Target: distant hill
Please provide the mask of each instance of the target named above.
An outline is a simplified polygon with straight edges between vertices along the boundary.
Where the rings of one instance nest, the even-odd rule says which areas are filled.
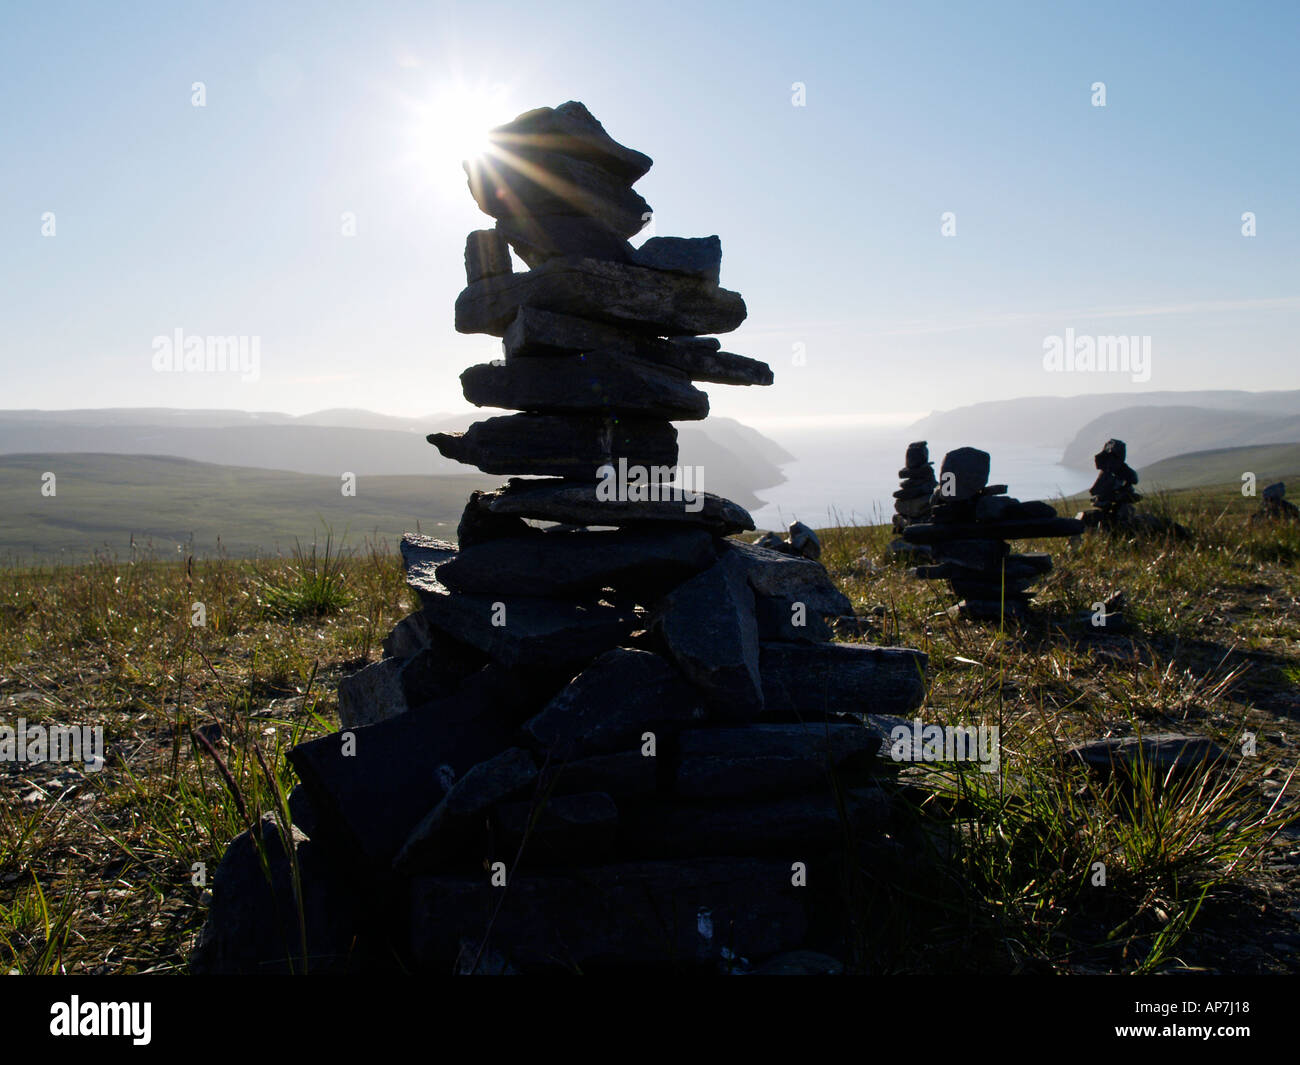
[[[1148,408],[1161,407],[1206,408],[1261,416],[1283,415],[1300,416],[1300,390],[1260,392],[1219,390],[1197,391],[1119,392],[1068,397],[1042,396],[981,403],[933,413],[912,424],[907,431],[911,439],[943,440],[948,448],[976,440],[994,444],[1001,442],[1067,448],[1088,424],[1109,413],[1137,406]],[[1091,467],[1091,456],[1106,439],[1105,435],[1088,452],[1087,466]]]
[[[507,413],[498,410],[407,419],[354,410],[323,411],[299,417],[272,412],[127,408],[121,409],[56,411],[0,411],[0,467],[8,462],[3,456],[21,453],[158,455],[217,465],[277,470],[337,479],[344,471],[369,476],[415,475],[462,476],[475,472],[470,468],[443,458],[424,438],[429,432],[461,430],[477,418]],[[747,508],[759,506],[757,491],[782,483],[781,464],[794,459],[775,442],[735,420],[716,416],[705,423],[678,423],[680,463],[705,468],[706,490],[726,495]]]
[[[1126,442],[1130,465],[1143,465],[1190,453],[1300,440],[1300,414],[1274,415],[1188,406],[1157,407],[1135,406],[1107,413],[1084,426],[1064,451],[1062,465],[1077,469],[1092,469],[1094,456],[1108,438],[1117,437]]]
[[[1291,482],[1291,496],[1300,496],[1300,444],[1295,442],[1194,452],[1160,460],[1139,469],[1140,489],[1149,490],[1167,489],[1172,490],[1225,485],[1240,485],[1242,474],[1249,471],[1255,474],[1257,492],[1269,483],[1280,480]]]
[[[0,465],[0,556],[15,556],[19,562],[57,558],[83,562],[94,550],[105,549],[127,558],[133,537],[137,548],[175,557],[178,543],[202,558],[215,555],[219,547],[233,557],[290,552],[297,536],[305,545],[323,531],[322,521],[332,526],[336,540],[347,530],[348,545],[361,547],[366,537],[377,537],[394,550],[403,532],[417,530],[451,539],[470,491],[499,485],[504,478],[480,474],[465,476],[358,476],[356,497],[343,497],[340,478],[210,464],[157,456],[46,454],[5,456]],[[54,497],[41,495],[42,473],[56,473]]]

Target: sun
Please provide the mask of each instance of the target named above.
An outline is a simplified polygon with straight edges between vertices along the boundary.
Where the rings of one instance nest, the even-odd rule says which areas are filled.
[[[461,163],[491,152],[488,131],[514,117],[509,105],[505,85],[474,87],[457,84],[438,89],[425,101],[415,107],[412,132],[412,150],[423,177],[443,188],[463,188],[465,176]]]

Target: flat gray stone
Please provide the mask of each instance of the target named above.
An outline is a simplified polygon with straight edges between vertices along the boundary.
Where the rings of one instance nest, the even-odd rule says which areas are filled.
[[[520,218],[535,215],[565,214],[593,218],[622,238],[630,237],[644,228],[652,214],[649,204],[628,185],[591,163],[555,152],[531,147],[524,152],[481,157],[463,162],[470,191],[481,210],[494,218]]]
[[[706,716],[702,698],[666,660],[650,652],[620,648],[603,653],[554,698],[541,712],[525,724],[524,733],[555,761],[571,761],[639,746],[645,731],[656,732],[656,741],[701,720]]]
[[[472,284],[484,278],[504,275],[514,272],[508,244],[502,235],[493,230],[475,230],[467,236],[465,252],[465,264],[467,283]]]
[[[717,536],[753,529],[753,520],[745,509],[724,498],[707,493],[697,493],[691,498],[671,499],[672,493],[660,491],[659,499],[631,500],[604,499],[598,496],[596,485],[590,482],[551,479],[537,480],[512,479],[504,487],[481,498],[491,514],[582,525],[618,526],[643,523],[668,526],[691,525],[707,528]]]
[[[497,853],[516,855],[522,847],[527,860],[535,864],[548,864],[579,859],[590,862],[612,857],[617,839],[619,823],[618,809],[611,795],[597,792],[550,796],[539,808],[532,802],[516,802],[499,805],[493,814]]]
[[[724,556],[716,565],[676,587],[655,608],[650,626],[664,641],[672,658],[692,682],[708,695],[722,717],[744,720],[756,716],[763,710],[763,690],[759,675],[758,630],[753,591],[746,579],[746,570],[737,558]]]
[[[489,141],[507,153],[517,154],[539,149],[566,154],[599,167],[626,184],[632,184],[650,169],[652,161],[647,155],[618,143],[607,133],[602,125],[581,102],[569,101],[555,108],[543,107],[523,113],[507,124],[494,128],[489,134]]]
[[[1082,521],[1065,518],[1044,519],[981,524],[966,522],[917,524],[908,526],[902,533],[905,542],[920,544],[939,544],[953,540],[974,540],[978,539],[1009,540],[1064,537],[1082,534],[1085,527]]]
[[[1129,776],[1145,767],[1158,784],[1167,776],[1181,776],[1219,766],[1227,757],[1223,749],[1208,738],[1184,734],[1166,732],[1098,740],[1068,748],[1066,755],[1103,774],[1119,771]]]
[[[503,346],[508,363],[512,359],[594,352],[634,357],[679,371],[694,381],[735,385],[769,385],[774,381],[770,366],[760,361],[720,350],[717,338],[692,337],[655,338],[607,323],[523,306],[504,333]]]
[[[760,665],[767,712],[775,714],[902,714],[914,709],[924,698],[928,656],[917,650],[844,643],[822,644],[765,643],[761,647]]]
[[[478,649],[503,666],[562,667],[579,666],[620,643],[640,623],[633,609],[583,602],[576,602],[522,595],[450,593],[439,585],[437,591],[424,584],[418,588],[431,624]]]
[[[667,421],[630,418],[614,419],[595,416],[518,414],[476,421],[464,433],[433,433],[426,438],[446,457],[492,473],[533,474],[595,480],[600,466],[616,465],[621,457],[630,465],[675,467],[678,457],[676,429]]]
[[[759,724],[733,728],[696,728],[682,733],[678,741],[679,757],[673,777],[673,793],[684,798],[770,797],[775,794],[815,790],[827,785],[829,771],[851,765],[868,766],[880,750],[882,734],[859,723],[831,724],[820,722],[799,722],[787,724]]]
[[[547,531],[531,537],[497,539],[462,550],[455,558],[438,568],[437,579],[453,591],[550,596],[614,587],[620,590],[657,592],[709,567],[715,560],[712,537],[706,530],[684,528],[653,532],[631,531]]]
[[[690,378],[681,372],[631,357],[594,352],[589,354],[541,359],[516,359],[500,364],[481,364],[467,368],[460,376],[464,397],[474,405],[553,414],[593,414],[613,416],[624,415],[671,420],[701,420],[709,414],[708,395],[691,384]]]
[[[475,820],[482,820],[493,806],[518,794],[536,783],[538,772],[532,756],[526,749],[514,747],[506,750],[469,769],[446,793],[438,803],[413,829],[394,859],[394,869],[400,871],[433,867],[439,857],[450,858],[458,837],[464,834]]]
[[[564,257],[549,260],[527,272],[480,280],[467,287],[456,300],[456,331],[503,336],[522,306],[618,324],[653,336],[676,334],[696,335],[728,332],[738,327],[746,318],[746,305],[740,295],[702,280],[636,266],[593,259]]]
[[[524,216],[498,218],[496,228],[530,269],[556,257],[573,256],[627,263],[633,262],[633,249],[630,243],[603,223],[593,218],[559,214],[553,215],[529,214]]]
[[[652,237],[634,251],[632,261],[638,265],[654,269],[698,277],[714,283],[719,282],[722,251],[719,237],[715,235],[702,238]]]

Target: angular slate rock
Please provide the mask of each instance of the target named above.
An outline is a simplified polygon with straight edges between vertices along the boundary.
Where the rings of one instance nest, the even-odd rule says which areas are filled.
[[[522,517],[494,514],[487,506],[488,493],[477,490],[471,493],[457,528],[457,542],[459,548],[466,549],[492,540],[504,538],[526,538],[541,535],[541,530],[529,525]]]
[[[228,846],[214,874],[211,911],[190,961],[190,971],[197,975],[340,973],[349,971],[359,906],[353,890],[340,880],[317,844],[295,829],[291,843],[301,876],[302,926],[285,838],[274,818],[268,815],[260,819],[257,830],[269,870],[264,870],[251,830],[239,834]]]
[[[586,258],[553,258],[527,272],[481,280],[467,287],[456,300],[455,326],[458,332],[503,336],[522,306],[604,321],[654,336],[673,334],[695,335],[728,332],[738,327],[746,317],[746,307],[741,295],[701,280],[636,266]]]
[[[538,714],[524,725],[524,733],[554,761],[570,761],[640,746],[644,732],[669,735],[705,718],[702,698],[665,659],[648,651],[617,648],[598,657]]]
[[[462,935],[492,929],[491,944],[523,972],[572,971],[607,965],[621,967],[660,963],[716,965],[727,952],[754,959],[803,945],[809,928],[803,889],[791,887],[789,861],[710,858],[680,862],[631,862],[544,873],[515,871],[505,896],[483,876],[421,876],[411,881],[408,926],[414,965],[422,971],[446,972],[456,957]],[[708,914],[708,922],[701,928],[700,913]]]
[[[670,655],[686,676],[713,700],[720,716],[742,720],[756,716],[763,709],[763,691],[759,675],[758,630],[753,591],[749,584],[745,567],[737,558],[724,556],[716,565],[676,587],[656,606],[650,627],[664,640]]]
[[[495,218],[519,218],[534,215],[570,215],[593,218],[621,237],[630,237],[644,228],[652,213],[648,203],[627,185],[593,164],[551,151],[529,148],[525,157],[523,152],[481,157],[464,163],[470,191],[482,211]]]
[[[513,273],[513,267],[508,244],[502,235],[493,230],[477,230],[470,233],[467,238],[465,252],[465,264],[467,283],[471,284],[484,278]]]
[[[591,602],[577,602],[518,595],[487,595],[433,591],[423,586],[420,592],[430,623],[481,650],[494,661],[505,667],[550,667],[579,666],[605,651],[619,644],[639,622],[634,610]]]
[[[649,806],[627,815],[628,837],[636,840],[639,853],[649,857],[695,857],[713,854],[758,856],[784,854],[796,859],[842,845],[846,828],[858,833],[876,833],[886,829],[892,807],[886,792],[874,787],[846,789],[844,796],[848,825],[829,790],[757,802],[750,800],[727,800],[687,802]]]
[[[905,713],[921,703],[925,693],[925,673],[929,657],[917,650],[848,643],[824,644],[764,643],[761,648],[760,667],[767,711],[774,714]]]
[[[693,276],[715,283],[719,282],[722,251],[719,237],[715,235],[703,238],[652,237],[634,251],[632,260],[635,264],[653,269]]]
[[[456,553],[456,545],[421,534],[405,533],[400,543],[400,552],[408,585],[418,592],[425,588],[440,590],[435,574],[437,566],[454,557]]]
[[[384,657],[406,659],[430,646],[432,631],[422,613],[417,611],[400,620],[382,642]]]
[[[589,482],[551,479],[532,480],[512,479],[502,488],[483,496],[483,503],[492,514],[583,525],[623,526],[632,524],[654,526],[698,525],[720,536],[753,528],[753,520],[744,508],[719,496],[701,491],[675,499],[661,488],[658,492],[659,498],[618,500],[605,498],[598,494],[597,486]]]
[[[706,417],[709,409],[708,395],[691,385],[690,379],[680,372],[634,358],[596,352],[582,355],[544,359],[515,359],[502,364],[481,364],[467,368],[460,377],[465,398],[474,405],[544,413],[620,415],[677,420],[698,420]]]
[[[852,603],[835,586],[826,570],[820,563],[801,557],[727,539],[721,546],[720,556],[735,558],[757,598],[775,601],[789,614],[792,604],[803,603],[808,614],[821,617],[850,615],[854,613]]]
[[[529,267],[536,267],[550,259],[567,256],[597,259],[632,264],[634,250],[625,238],[597,219],[566,214],[529,214],[525,216],[497,218],[496,229]]]
[[[678,454],[676,429],[667,421],[628,418],[612,419],[593,416],[518,414],[476,421],[464,433],[433,433],[427,438],[444,456],[491,473],[533,474],[595,480],[600,466],[616,464],[619,458],[626,458],[628,465],[655,466],[676,466]]]
[[[1130,776],[1144,767],[1158,782],[1168,776],[1176,777],[1203,771],[1208,767],[1217,767],[1228,758],[1223,749],[1208,738],[1177,733],[1152,733],[1140,737],[1134,736],[1109,738],[1074,746],[1065,751],[1067,756],[1104,775],[1117,772]]]
[[[737,728],[695,728],[681,734],[678,741],[678,758],[672,785],[673,794],[686,798],[768,797],[775,794],[814,790],[826,786],[828,770],[847,766],[866,767],[881,749],[882,737],[878,731],[860,724],[803,723],[761,724]]]
[[[525,858],[532,864],[547,864],[577,859],[596,861],[612,856],[617,838],[619,822],[618,808],[610,795],[598,792],[552,796],[542,804],[519,802],[502,804],[493,812],[497,853],[514,856],[523,845]]]
[[[1008,540],[1061,537],[1079,535],[1084,531],[1084,522],[1075,519],[1056,518],[1024,521],[1007,521],[984,525],[972,523],[932,524],[909,525],[902,533],[905,542],[921,544],[938,544],[953,540],[995,539]]]
[[[386,868],[417,823],[436,805],[453,779],[505,747],[515,722],[500,706],[460,693],[378,723],[329,735],[297,745],[287,754],[320,817],[324,839],[336,853],[364,868]]]
[[[947,453],[942,462],[938,479],[940,485],[935,491],[935,500],[961,501],[974,499],[987,484],[990,467],[990,457],[988,453],[972,447],[963,447]]]
[[[606,323],[523,306],[504,333],[503,344],[507,362],[513,359],[595,352],[638,358],[679,371],[694,381],[736,385],[771,385],[774,376],[769,366],[755,359],[718,350],[720,345],[716,338],[688,337],[659,338],[646,336]]]
[[[488,141],[506,153],[526,154],[535,149],[561,153],[597,166],[626,184],[632,184],[650,169],[653,161],[645,154],[620,144],[608,135],[603,126],[581,102],[569,101],[555,108],[539,108],[523,113],[510,122],[490,131]]]
[[[565,763],[556,776],[553,787],[554,795],[588,792],[604,792],[616,798],[636,798],[654,794],[658,786],[658,755],[647,756],[639,748],[582,758]]]
[[[437,579],[453,591],[511,594],[524,591],[531,595],[553,596],[614,586],[620,589],[657,589],[682,581],[714,564],[712,535],[702,529],[677,529],[669,531],[645,532],[638,531],[580,532],[549,531],[521,539],[498,539],[467,548],[437,570]]]
[[[394,859],[393,868],[400,871],[431,867],[437,859],[440,847],[454,846],[455,839],[469,830],[475,821],[484,819],[489,809],[533,786],[538,778],[538,771],[532,755],[526,749],[515,747],[506,750],[474,766],[452,785],[439,802],[413,829]]]

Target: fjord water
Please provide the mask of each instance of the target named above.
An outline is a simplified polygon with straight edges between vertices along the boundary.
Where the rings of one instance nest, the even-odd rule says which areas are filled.
[[[814,526],[884,524],[893,514],[893,497],[907,444],[915,438],[907,429],[869,427],[798,429],[763,428],[763,432],[796,456],[796,461],[781,467],[786,479],[783,484],[756,492],[765,504],[752,512],[758,529],[782,529],[794,519]],[[928,441],[937,474],[944,452],[966,445],[987,449],[992,457],[990,483],[1007,483],[1010,495],[1023,500],[1042,499],[1050,501],[1086,490],[1096,475],[1087,470],[1071,469],[1060,465],[1061,448],[1026,444],[984,443],[978,440]]]

